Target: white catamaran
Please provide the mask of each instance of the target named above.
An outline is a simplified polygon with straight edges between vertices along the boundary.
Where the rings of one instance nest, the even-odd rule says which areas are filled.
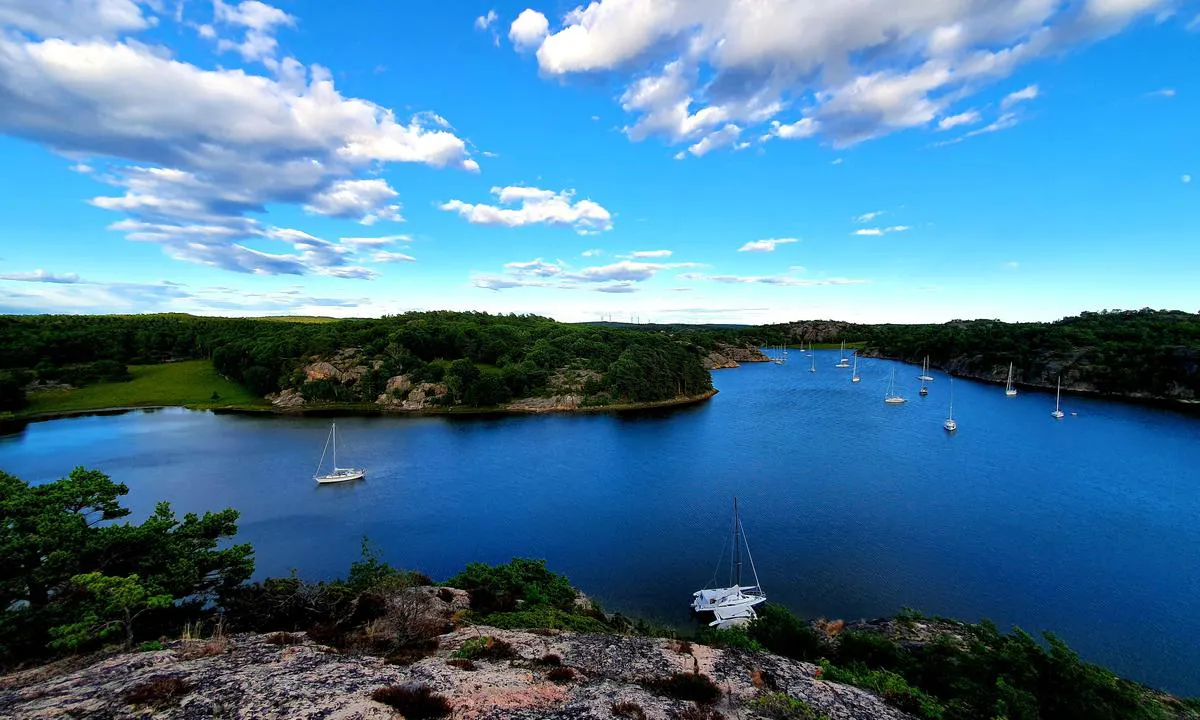
[[[331,423],[331,428],[318,465],[313,477],[316,482],[322,484],[337,483],[365,478],[365,469],[359,468],[338,468],[337,463],[336,430],[336,423]],[[324,458],[332,445],[333,466],[331,472],[327,474],[321,474]]]
[[[902,404],[906,402],[906,399],[895,392],[895,369],[893,366],[884,402],[888,404]]]
[[[766,601],[766,597],[760,586],[756,570],[740,521],[736,496],[733,502],[734,511],[733,520],[733,535],[734,549],[731,561],[731,586],[723,588],[705,588],[694,593],[691,605],[693,612],[706,615],[711,613],[714,619],[707,624],[713,627],[723,629],[748,623],[756,617],[753,607]],[[750,586],[741,586],[742,559],[740,554],[744,546],[754,578],[754,584]]]
[[[1013,397],[1017,395],[1017,391],[1013,385],[1013,363],[1010,362],[1005,392],[1006,397]]]

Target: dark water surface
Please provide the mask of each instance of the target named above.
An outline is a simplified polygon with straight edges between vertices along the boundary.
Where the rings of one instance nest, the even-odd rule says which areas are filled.
[[[514,556],[542,557],[607,608],[682,625],[691,593],[710,579],[725,542],[731,495],[737,495],[762,584],[770,598],[805,616],[854,618],[890,615],[906,605],[933,614],[1055,631],[1084,656],[1138,680],[1186,694],[1200,693],[1200,420],[1169,411],[1074,397],[1064,398],[1065,420],[1052,420],[1053,395],[1029,392],[1007,399],[1000,387],[955,381],[956,436],[942,431],[950,383],[938,373],[927,399],[917,396],[916,369],[897,365],[897,385],[910,401],[904,406],[883,405],[888,361],[866,361],[861,385],[833,366],[837,353],[818,351],[816,374],[796,351],[787,365],[761,364],[713,373],[721,394],[698,407],[647,414],[484,418],[343,418],[338,421],[342,463],[368,467],[364,483],[318,487],[310,480],[329,426],[327,420],[223,415],[174,409],[34,423],[17,435],[0,437],[0,468],[34,482],[53,480],[78,465],[100,468],[131,488],[127,502],[141,518],[165,498],[180,512],[234,507],[242,512],[241,537],[257,548],[257,576],[285,574],[294,568],[311,579],[343,575],[366,533],[391,563],[444,579],[470,561],[502,562]]]

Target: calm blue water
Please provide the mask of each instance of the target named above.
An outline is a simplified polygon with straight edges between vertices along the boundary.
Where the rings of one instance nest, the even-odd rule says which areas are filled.
[[[18,435],[0,438],[0,468],[34,482],[53,480],[79,464],[99,468],[131,487],[128,504],[142,517],[164,498],[182,512],[235,507],[242,512],[241,536],[256,546],[258,576],[299,572],[310,579],[343,574],[365,534],[383,548],[387,561],[444,579],[470,561],[501,562],[515,556],[542,557],[609,609],[683,625],[691,592],[712,579],[729,524],[730,498],[736,493],[762,583],[770,598],[805,616],[856,618],[892,614],[904,606],[951,617],[1056,631],[1084,656],[1134,678],[1178,692],[1200,694],[1200,451],[1200,420],[1168,411],[1073,397],[1064,398],[1065,420],[1052,420],[1053,395],[1025,392],[1010,400],[999,387],[955,380],[956,436],[942,431],[950,382],[938,374],[927,399],[917,396],[917,369],[897,365],[897,385],[910,402],[900,407],[882,404],[890,362],[869,360],[860,366],[861,385],[833,366],[837,352],[818,352],[816,374],[796,351],[787,365],[761,364],[713,373],[720,395],[696,408],[651,414],[454,419],[432,418],[344,418],[338,421],[342,461],[370,468],[365,483],[316,487],[310,479],[326,436],[328,420],[244,417],[172,410],[35,423]]]

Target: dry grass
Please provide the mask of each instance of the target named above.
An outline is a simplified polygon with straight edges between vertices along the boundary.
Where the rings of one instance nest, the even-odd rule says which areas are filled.
[[[688,640],[672,640],[668,645],[669,649],[679,654],[690,654],[694,651],[692,645]]]
[[[161,709],[175,705],[190,692],[191,688],[185,681],[177,677],[157,677],[139,684],[128,691],[123,697],[124,703],[132,705],[143,705]]]
[[[629,718],[632,720],[647,720],[647,716],[643,708],[636,703],[630,701],[614,702],[610,709],[613,716],[625,718]]]
[[[725,720],[725,716],[722,713],[707,705],[694,704],[672,713],[672,717],[676,720]]]
[[[816,630],[824,634],[826,638],[831,640],[837,637],[845,628],[845,621],[840,619],[834,620],[828,620],[824,618],[820,618],[813,623]]]
[[[268,635],[264,638],[264,642],[274,645],[283,646],[288,646],[300,644],[305,640],[301,635],[285,632],[276,632]]]
[[[396,709],[408,720],[423,720],[429,718],[440,718],[449,715],[452,709],[450,702],[444,697],[435,693],[426,685],[407,685],[403,686],[390,686],[377,689],[372,693],[372,699]]]
[[[466,671],[472,671],[476,669],[475,664],[470,659],[462,658],[451,658],[446,661],[446,665]]]
[[[177,651],[177,654],[180,659],[188,660],[215,656],[225,653],[229,648],[229,641],[222,637],[203,641],[188,642]]]
[[[576,673],[572,668],[566,667],[554,667],[549,670],[546,675],[547,679],[557,684],[565,684],[570,682],[575,679]]]

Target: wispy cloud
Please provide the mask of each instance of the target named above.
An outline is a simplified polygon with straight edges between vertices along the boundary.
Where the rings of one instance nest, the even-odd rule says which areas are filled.
[[[390,251],[384,251],[380,250],[373,253],[370,257],[371,261],[375,263],[414,262],[417,260],[412,256],[404,253]]]
[[[959,126],[977,124],[981,119],[980,113],[974,110],[970,110],[962,113],[945,117],[938,121],[937,128],[940,131],[945,131]]]
[[[1005,269],[1018,269],[1020,265],[1018,261],[1008,261],[1003,263],[1002,263],[1001,267]]]
[[[1001,102],[1001,109],[1005,110],[1019,103],[1035,99],[1039,96],[1039,88],[1035,83],[1005,96]]]
[[[852,219],[855,222],[860,224],[872,221],[876,218],[885,214],[885,211],[873,211],[864,213]]]
[[[779,245],[799,242],[799,238],[775,238],[773,239],[765,239],[747,242],[737,250],[739,252],[774,252]]]
[[[669,257],[673,254],[673,251],[664,249],[662,250],[657,250],[635,251],[628,256],[633,259],[649,259]]]
[[[340,242],[344,245],[355,248],[372,247],[378,247],[390,245],[397,243],[407,243],[413,241],[410,235],[389,235],[378,237],[346,237],[340,238]]]
[[[712,275],[696,273],[687,273],[677,276],[684,280],[705,281],[726,284],[760,284],[791,287],[806,287],[855,285],[869,283],[869,280],[843,278],[839,277],[819,279],[811,279],[799,278],[788,275],[756,276],[724,275]]]
[[[855,230],[853,234],[859,236],[881,236],[887,234],[907,231],[911,229],[911,226],[897,225],[896,226],[868,228],[862,228]]]
[[[60,284],[73,284],[81,282],[80,278],[76,273],[57,274],[40,269],[29,272],[22,272],[0,275],[0,280]]]
[[[1192,178],[1191,174],[1183,174],[1181,177],[1181,183],[1187,184],[1191,182]]]
[[[587,249],[581,252],[581,257],[596,257],[600,256],[604,254],[604,250],[597,248],[593,248],[591,249]]]
[[[1173,88],[1162,88],[1145,94],[1148,97],[1152,97],[1171,98],[1176,96],[1176,90]]]

